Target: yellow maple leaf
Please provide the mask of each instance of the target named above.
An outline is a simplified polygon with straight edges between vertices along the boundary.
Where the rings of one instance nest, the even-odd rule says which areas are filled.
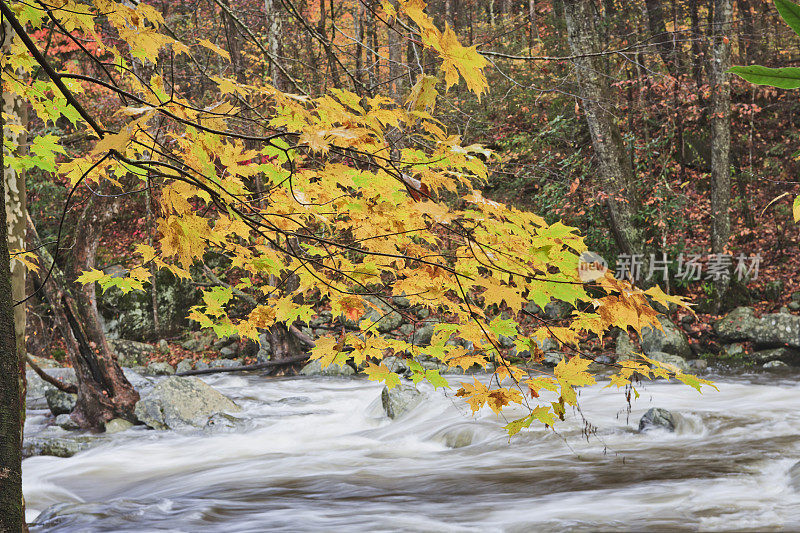
[[[461,45],[454,31],[447,24],[445,30],[440,36],[439,41],[434,43],[434,47],[439,53],[443,60],[441,68],[445,73],[445,81],[447,88],[458,83],[459,74],[463,77],[469,90],[475,93],[480,101],[481,94],[489,88],[483,70],[488,63],[486,59],[478,53],[477,46],[465,47]]]
[[[198,44],[214,52],[230,61],[230,55],[227,51],[212,43],[206,39],[198,39]]]

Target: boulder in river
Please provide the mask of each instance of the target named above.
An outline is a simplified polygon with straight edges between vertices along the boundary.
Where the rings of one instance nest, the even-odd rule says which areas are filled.
[[[56,417],[54,424],[59,427],[66,430],[76,430],[80,428],[78,424],[73,420],[70,414],[61,414]]]
[[[48,389],[45,393],[47,404],[52,413],[57,416],[59,415],[71,413],[75,407],[77,402],[77,394],[68,393],[54,388]]]
[[[376,327],[380,333],[386,333],[396,329],[402,324],[404,320],[402,315],[396,311],[391,306],[379,299],[374,297],[365,298],[378,309],[367,307],[367,311],[363,318],[376,323]]]
[[[152,376],[173,375],[175,371],[174,367],[168,363],[164,362],[154,362],[149,364],[146,368],[146,374]]]
[[[646,431],[659,428],[668,430],[672,433],[675,429],[675,420],[671,412],[662,408],[651,408],[641,417],[639,424],[639,431]]]
[[[180,373],[189,371],[193,369],[191,360],[184,359],[180,361],[179,361],[177,365],[176,366],[176,373]]]
[[[23,457],[40,456],[70,457],[82,451],[108,442],[107,438],[102,435],[71,431],[67,431],[57,426],[52,426],[34,436],[26,436],[23,443]]]
[[[104,427],[107,434],[112,434],[117,433],[128,430],[134,426],[134,424],[127,420],[118,418],[115,418],[105,423]]]
[[[776,348],[758,351],[751,354],[748,359],[757,364],[763,364],[776,361],[780,361],[788,365],[796,366],[800,366],[800,350],[785,348]]]
[[[149,359],[156,351],[155,347],[149,344],[135,341],[120,339],[110,339],[108,341],[111,351],[116,354],[119,365],[123,367],[128,367],[143,366],[147,365]]]
[[[381,396],[382,405],[388,417],[392,419],[398,418],[419,404],[423,399],[425,395],[413,385],[408,383],[402,383],[391,389],[384,387]]]
[[[638,350],[631,339],[627,330],[620,329],[615,340],[615,352],[619,361],[624,361],[634,359]]]
[[[765,369],[772,370],[784,369],[790,366],[782,361],[778,360],[774,360],[766,363],[761,366]]]
[[[690,367],[686,360],[682,357],[677,355],[661,352],[652,352],[646,355],[651,359],[663,363],[673,365],[683,372],[690,372]]]
[[[436,324],[437,323],[431,322],[424,325],[413,334],[410,340],[414,345],[424,347],[431,345],[432,338],[435,332],[434,331]]]
[[[27,384],[26,407],[29,409],[43,409],[48,408],[47,401],[45,395],[48,390],[57,390],[54,386],[40,378],[34,371],[30,370],[26,372]],[[65,383],[76,384],[76,375],[74,369],[70,368],[55,368],[43,370],[49,375]]]
[[[355,374],[355,370],[348,364],[338,364],[334,363],[323,369],[322,364],[320,360],[315,360],[310,362],[300,370],[300,375],[311,376],[315,376],[319,375],[328,376],[349,376]]]
[[[676,355],[686,359],[693,355],[686,335],[682,330],[666,317],[661,316],[658,319],[662,327],[663,331],[651,327],[643,328],[641,338],[642,351],[646,354],[657,352],[661,352]]]
[[[154,429],[179,429],[195,427],[200,428],[204,427],[211,416],[218,413],[227,412],[236,412],[240,410],[238,405],[199,379],[171,376],[157,385],[135,405],[135,415],[141,422]]]

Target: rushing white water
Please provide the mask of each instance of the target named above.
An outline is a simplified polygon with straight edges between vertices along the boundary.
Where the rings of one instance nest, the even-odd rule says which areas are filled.
[[[556,433],[539,427],[509,440],[499,428],[506,423],[487,409],[474,418],[461,400],[439,392],[395,422],[385,418],[379,402],[380,386],[361,379],[269,379],[257,377],[218,376],[206,380],[242,405],[249,423],[232,432],[184,434],[136,429],[115,436],[111,444],[67,458],[35,457],[24,460],[24,489],[31,516],[54,504],[61,504],[56,515],[33,528],[38,531],[236,531],[455,531],[740,530],[800,530],[800,495],[790,487],[788,469],[800,459],[800,386],[796,379],[759,378],[717,379],[720,392],[710,391],[701,396],[687,386],[658,383],[640,387],[641,397],[633,402],[630,415],[621,392],[597,386],[581,391],[582,415],[598,428],[595,436],[583,437],[584,421],[578,413],[570,413]],[[641,415],[652,406],[664,407],[684,416],[675,433],[634,431]]]

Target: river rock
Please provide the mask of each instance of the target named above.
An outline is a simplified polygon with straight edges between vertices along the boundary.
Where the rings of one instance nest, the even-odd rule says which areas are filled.
[[[629,333],[625,330],[620,329],[616,336],[615,351],[618,361],[626,361],[635,358],[635,354],[637,351],[636,347],[630,337]]]
[[[193,369],[192,362],[189,360],[183,359],[185,360],[182,360],[177,364],[175,369],[176,373],[181,373],[189,371]]]
[[[382,363],[391,371],[401,375],[403,375],[408,372],[410,369],[405,359],[398,357],[394,356],[390,356],[383,359]]]
[[[217,413],[208,418],[204,430],[211,432],[226,431],[234,430],[244,424],[244,420],[238,417],[225,413]]]
[[[51,427],[33,436],[25,436],[22,449],[23,457],[40,456],[52,456],[66,458],[93,447],[106,443],[109,440],[101,435],[84,433],[73,431],[68,431],[56,426]]]
[[[552,351],[550,352],[545,352],[543,358],[543,364],[554,367],[558,365],[565,357],[565,353]]]
[[[708,369],[708,361],[704,359],[694,359],[689,361],[688,360],[688,365],[692,370],[697,371],[704,371]]]
[[[435,323],[427,323],[413,334],[411,341],[415,346],[425,347],[430,345],[434,334]]]
[[[75,407],[77,402],[77,394],[71,394],[57,389],[53,387],[45,392],[45,397],[49,408],[54,415],[58,416],[58,415],[71,413]]]
[[[128,368],[123,368],[123,373],[125,377],[138,392],[143,395],[150,391],[157,384],[157,380],[152,377],[143,375],[135,370]]]
[[[256,358],[258,363],[269,361],[273,353],[271,343],[269,339],[270,338],[267,332],[261,332],[259,335],[259,341],[258,350],[256,354]],[[319,320],[320,316],[315,318]]]
[[[215,337],[214,337],[213,333],[209,332],[203,333],[196,332],[191,334],[190,338],[180,344],[185,349],[197,353],[201,352],[209,348]]]
[[[773,360],[775,361],[770,361],[761,366],[765,369],[781,369],[790,367],[785,362],[778,360]]]
[[[78,424],[73,420],[70,414],[60,414],[55,418],[54,424],[59,427],[66,430],[76,430],[80,428]]]
[[[320,375],[327,376],[349,376],[355,374],[355,370],[348,364],[341,364],[334,363],[323,369],[322,364],[320,360],[314,360],[309,363],[300,370],[300,375],[311,376],[316,376]]]
[[[719,357],[726,358],[741,358],[745,357],[746,353],[745,346],[740,343],[734,343],[732,344],[728,344],[723,346],[719,353]]]
[[[135,425],[133,423],[127,420],[119,418],[115,418],[105,423],[104,427],[105,429],[105,433],[110,434],[118,433],[130,429]]]
[[[242,360],[238,359],[217,359],[209,362],[209,368],[234,368],[242,365]]]
[[[764,314],[761,318],[756,318],[754,308],[746,307],[740,307],[715,323],[713,327],[717,335],[724,341],[742,341],[749,340],[762,347],[780,347],[785,346],[800,348],[800,316],[789,313]]]
[[[788,365],[795,366],[800,366],[800,350],[797,350],[789,348],[775,348],[765,350],[757,351],[748,356],[748,360],[749,360],[757,364],[769,363],[775,361],[780,361]]]
[[[530,302],[527,302],[524,308],[527,313],[531,315],[540,315],[542,312],[541,308],[535,303],[532,301],[528,301]]]
[[[498,344],[502,347],[507,349],[515,346],[516,342],[515,338],[503,335],[498,336]]]
[[[148,364],[145,371],[146,375],[155,376],[174,375],[175,371],[174,367],[168,363],[164,362],[155,362]]]
[[[651,359],[663,363],[673,365],[683,372],[690,372],[690,367],[686,360],[682,357],[677,355],[660,352],[652,352],[646,355]]]
[[[58,390],[54,386],[40,378],[33,370],[26,371],[27,385],[26,405],[28,409],[44,409],[48,407],[47,401],[45,395],[48,390]],[[76,384],[76,377],[74,369],[70,368],[55,368],[43,370],[50,376],[60,380],[65,383]]]
[[[648,354],[655,352],[661,352],[676,355],[686,359],[693,355],[686,334],[670,320],[662,315],[658,319],[664,331],[649,327],[642,329],[641,342],[643,353]]]
[[[241,409],[232,401],[199,379],[175,376],[171,376],[155,386],[153,390],[138,402],[135,407],[135,415],[141,422],[154,429],[178,429],[194,427],[203,428],[212,415],[223,412],[237,412]]]
[[[239,350],[238,344],[233,344],[222,347],[219,352],[220,356],[225,359],[234,359],[238,356]]]
[[[732,311],[727,315],[713,324],[713,328],[716,334],[724,341],[740,341],[749,340],[752,334],[758,326],[759,320],[755,315],[754,309],[750,307],[738,307]]]
[[[759,346],[773,346],[780,347],[784,345],[795,348],[800,348],[800,316],[794,315],[789,313],[763,314],[760,323],[760,327],[756,329],[752,337],[752,341]]]
[[[422,401],[425,395],[413,385],[408,383],[402,383],[391,389],[384,387],[381,396],[382,405],[388,417],[392,419],[396,419],[416,406]]]
[[[402,294],[397,296],[393,296],[392,300],[397,307],[404,308],[409,308],[411,305],[410,299]]]
[[[557,320],[564,319],[570,316],[575,307],[567,302],[560,300],[553,300],[545,305],[544,312],[546,317],[553,320]]]
[[[403,318],[401,314],[392,309],[392,307],[377,298],[371,297],[365,299],[378,308],[377,310],[371,307],[366,307],[367,310],[363,318],[377,323],[376,327],[380,333],[386,333],[396,329],[403,323]]]
[[[152,345],[136,341],[120,339],[112,339],[108,341],[110,349],[117,356],[117,360],[120,366],[125,367],[145,366],[151,356],[155,354],[156,350]]]
[[[675,421],[671,412],[662,408],[651,408],[641,417],[639,424],[639,431],[646,431],[659,428],[668,430],[672,433],[675,429]]]
[[[42,357],[38,357],[27,353],[27,357],[31,359],[40,369],[48,369],[61,368],[61,366],[58,362],[53,359]]]

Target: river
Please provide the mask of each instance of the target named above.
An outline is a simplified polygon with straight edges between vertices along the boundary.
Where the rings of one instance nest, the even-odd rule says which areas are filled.
[[[581,414],[570,410],[555,432],[540,426],[509,440],[499,428],[506,423],[487,409],[473,417],[461,399],[439,392],[395,422],[385,418],[379,401],[381,387],[363,379],[290,378],[273,379],[253,376],[214,376],[205,380],[243,406],[247,424],[227,432],[183,434],[135,429],[116,435],[111,443],[68,458],[32,457],[23,461],[24,487],[30,519],[52,505],[32,531],[176,531],[195,532],[336,531],[527,532],[621,530],[728,531],[800,530],[800,494],[791,488],[788,471],[800,458],[800,375],[759,374],[715,377],[720,390],[699,394],[686,386],[661,382],[641,385],[629,412],[622,392],[597,386],[581,390]],[[635,431],[642,413],[655,405],[683,415],[675,434],[659,430],[641,434]],[[594,435],[584,436],[585,419],[598,428]],[[34,413],[30,424],[42,423]]]

